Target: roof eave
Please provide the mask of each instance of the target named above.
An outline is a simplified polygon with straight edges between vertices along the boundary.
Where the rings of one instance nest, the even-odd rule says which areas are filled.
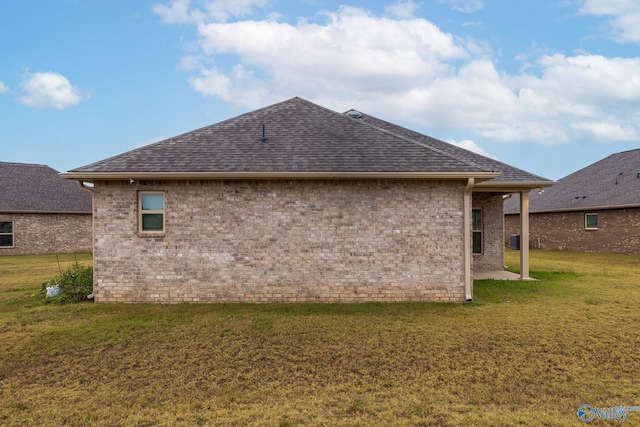
[[[350,179],[374,179],[378,178],[397,179],[463,179],[474,178],[476,182],[480,182],[496,178],[500,174],[493,172],[70,172],[60,174],[61,179],[80,180],[89,182],[96,181],[121,180],[218,180],[241,179],[339,179],[343,178]]]
[[[478,184],[474,187],[474,191],[502,191],[506,192],[529,191],[533,189],[549,187],[557,183],[554,181],[507,181],[503,182],[485,181]]]
[[[610,210],[627,209],[631,209],[640,208],[640,204],[627,204],[625,205],[619,205],[597,206],[589,206],[570,208],[549,209],[531,210],[530,209],[530,213],[542,214],[549,213],[578,212],[582,211],[586,212],[593,211]],[[513,211],[505,211],[505,214],[519,214],[519,212]]]

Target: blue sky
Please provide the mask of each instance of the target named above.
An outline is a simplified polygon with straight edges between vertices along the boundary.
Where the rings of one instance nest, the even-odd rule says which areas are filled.
[[[0,5],[0,161],[48,164],[57,170],[65,171],[298,95],[340,112],[353,108],[465,147],[551,179],[558,179],[610,154],[640,147],[640,3],[635,0],[413,0],[401,1],[261,0],[4,0]]]

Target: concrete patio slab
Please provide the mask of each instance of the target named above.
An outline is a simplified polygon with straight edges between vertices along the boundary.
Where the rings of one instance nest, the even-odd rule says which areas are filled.
[[[473,273],[473,280],[483,280],[487,279],[500,280],[510,280],[517,281],[521,280],[532,281],[537,281],[537,279],[531,278],[521,279],[519,274],[502,270],[504,271],[478,271]]]

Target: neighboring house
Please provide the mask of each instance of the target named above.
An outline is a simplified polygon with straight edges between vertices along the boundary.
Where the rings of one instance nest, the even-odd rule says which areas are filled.
[[[530,199],[530,244],[531,248],[570,250],[578,251],[640,254],[640,148],[614,154],[561,179],[552,187],[540,193],[532,192]],[[510,235],[518,233],[517,226],[519,216],[517,196],[505,201],[506,224],[505,229],[507,244],[510,240]]]
[[[73,170],[61,176],[93,184],[94,218],[94,295],[97,302],[322,301],[468,301],[472,299],[472,269],[503,269],[503,195],[517,190],[526,195],[532,189],[552,184],[548,180],[407,129],[354,111],[341,114],[299,98],[295,98]]]
[[[81,190],[76,183],[59,178],[57,171],[45,165],[0,162],[0,255],[42,254],[55,253],[89,252],[92,248],[92,226],[91,195],[86,191]]]

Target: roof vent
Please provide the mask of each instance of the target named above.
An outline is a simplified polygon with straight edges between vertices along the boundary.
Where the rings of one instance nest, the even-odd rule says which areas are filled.
[[[359,119],[362,118],[362,114],[358,111],[352,109],[346,113],[347,115],[348,116],[355,119]]]
[[[258,139],[260,143],[265,143],[267,141],[266,134],[266,127],[264,123],[262,126],[262,137]]]

